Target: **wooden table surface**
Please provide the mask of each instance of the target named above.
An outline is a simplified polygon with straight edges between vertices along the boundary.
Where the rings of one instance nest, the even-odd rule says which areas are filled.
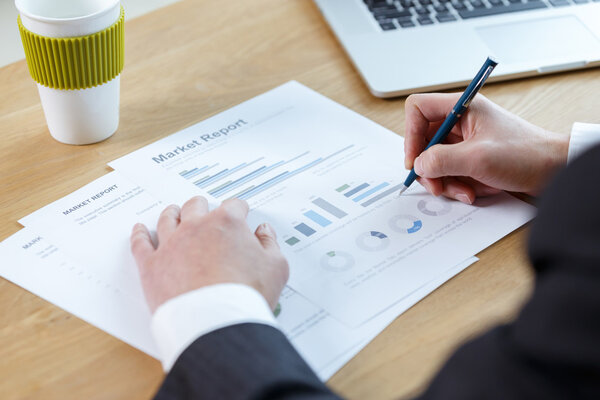
[[[121,115],[119,132],[102,143],[79,147],[60,144],[52,139],[47,130],[37,91],[23,60],[0,69],[0,239],[4,239],[22,227],[15,221],[110,171],[105,163],[200,121],[289,80],[294,79],[402,135],[404,122],[404,98],[385,100],[374,98],[367,90],[311,0],[269,0],[237,1],[186,0],[126,23],[126,63],[121,82]],[[333,389],[352,399],[409,397],[419,393],[457,345],[493,325],[513,318],[531,291],[533,279],[526,257],[527,228],[522,228],[479,254],[480,260],[401,316],[328,382]],[[148,399],[164,378],[159,362],[0,277],[0,398],[89,399]],[[492,100],[538,125],[567,134],[574,121],[600,123],[600,69],[487,85],[482,92]]]

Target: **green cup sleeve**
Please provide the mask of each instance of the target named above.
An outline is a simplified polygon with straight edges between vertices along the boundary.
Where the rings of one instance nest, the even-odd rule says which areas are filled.
[[[57,89],[82,89],[94,87],[108,82],[120,74],[124,65],[124,11],[121,6],[119,19],[111,26],[103,30],[87,36],[62,38],[53,38],[41,36],[26,29],[18,16],[18,24],[29,70],[33,79],[40,84],[47,87]]]

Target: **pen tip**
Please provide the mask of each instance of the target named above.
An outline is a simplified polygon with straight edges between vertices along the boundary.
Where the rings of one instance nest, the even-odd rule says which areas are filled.
[[[403,185],[403,186],[400,190],[398,194],[398,198],[399,197],[408,189],[408,187]]]

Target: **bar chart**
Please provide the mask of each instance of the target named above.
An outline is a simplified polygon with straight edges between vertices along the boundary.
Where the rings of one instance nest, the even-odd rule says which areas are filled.
[[[220,163],[216,163],[190,168],[179,172],[179,175],[200,188],[204,189],[212,196],[216,198],[238,198],[247,200],[293,177],[336,157],[353,148],[355,144],[350,144],[332,153],[310,159],[311,151],[305,151],[287,159],[268,161],[268,156],[263,156],[228,167],[223,166],[219,169]]]
[[[272,187],[280,183],[312,168],[341,154],[346,151],[350,150],[354,146],[353,144],[345,147],[326,156],[317,158],[301,166],[294,169],[286,170],[275,176],[267,180],[255,185],[251,185],[231,197],[247,200]],[[292,160],[296,160],[302,157],[310,155],[308,151],[296,157]],[[284,163],[277,166],[280,167],[288,163]],[[248,181],[243,181],[242,183],[248,183]]]
[[[302,216],[307,219],[304,221],[299,221],[293,224],[293,228],[304,237],[309,237],[318,232],[319,229],[327,227],[333,224],[335,220],[339,220],[349,215],[345,211],[321,197],[312,198],[310,208],[301,211]],[[294,236],[293,236],[285,240],[285,243],[290,246],[296,245],[301,240]]]
[[[375,184],[365,182],[354,185],[344,184],[336,188],[335,191],[342,194],[345,197],[350,199],[356,203],[360,203],[361,207],[367,207],[379,201],[400,190],[402,184],[391,186],[390,182],[383,182]]]
[[[186,170],[179,172],[179,175],[188,180],[195,178],[202,173],[207,171],[217,166],[218,164],[217,162],[216,164],[210,165],[206,165],[202,167],[198,167],[190,169],[191,170]],[[200,180],[203,179],[202,177]]]

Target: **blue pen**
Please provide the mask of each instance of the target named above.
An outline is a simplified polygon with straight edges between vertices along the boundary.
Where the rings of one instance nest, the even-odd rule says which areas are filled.
[[[499,63],[493,59],[488,57],[482,67],[468,86],[465,91],[439,128],[434,136],[427,146],[424,151],[432,146],[440,143],[446,138],[460,118],[464,113],[495,67]],[[399,191],[399,196],[414,182],[417,176],[413,167],[404,183],[403,188]]]

